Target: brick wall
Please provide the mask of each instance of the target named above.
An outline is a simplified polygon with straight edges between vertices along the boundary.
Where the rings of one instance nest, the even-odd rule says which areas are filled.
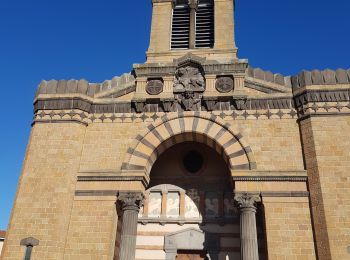
[[[114,245],[113,241],[115,240],[116,232],[117,217],[115,205],[115,200],[100,200],[96,197],[93,201],[90,197],[88,200],[74,200],[67,237],[64,259],[71,260],[90,259],[109,260],[113,258],[114,250]]]
[[[350,121],[349,117],[339,117],[331,117],[307,119],[301,122],[302,138],[304,146],[305,159],[309,177],[309,186],[311,197],[311,203],[316,236],[318,254],[320,259],[349,259],[349,254],[346,249],[350,244],[350,200],[349,196],[350,188],[350,162],[349,152],[350,140],[349,136],[350,128]]]
[[[308,198],[272,198],[264,197],[263,201],[265,216],[268,254],[269,260],[291,259],[310,260],[316,259],[315,253],[313,236],[310,212]]]
[[[24,256],[24,249],[19,247],[21,239],[31,236],[34,237],[40,241],[40,246],[34,247],[33,253],[37,259],[55,260],[64,258],[63,256],[73,200],[75,184],[75,180],[80,158],[85,130],[84,126],[77,124],[62,123],[58,124],[37,124],[33,126],[17,194],[9,225],[8,235],[6,240],[2,259],[22,259]]]

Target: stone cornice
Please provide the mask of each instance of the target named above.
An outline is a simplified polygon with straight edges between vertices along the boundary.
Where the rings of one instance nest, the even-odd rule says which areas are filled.
[[[112,99],[105,99],[95,100],[78,96],[76,97],[60,97],[51,96],[46,98],[40,97],[37,98],[34,103],[34,112],[41,110],[72,110],[77,109],[89,113],[131,113],[154,112],[170,112],[183,111],[180,107],[175,108],[176,101],[174,98],[168,99],[148,99],[125,101],[119,101]],[[267,98],[249,98],[245,96],[234,96],[204,96],[201,101],[201,111],[234,110],[255,110],[278,109],[290,109],[294,108],[294,104],[293,100],[289,95]],[[146,105],[151,104],[151,106]]]
[[[280,74],[274,74],[270,71],[265,71],[259,68],[253,68],[249,66],[246,72],[248,78],[250,78],[250,81],[256,81],[261,82],[267,84],[271,84],[275,86],[276,87],[285,88],[288,92],[289,88],[291,91],[291,77],[289,76],[286,77]]]
[[[307,191],[272,191],[268,192],[261,192],[261,196],[262,198],[267,197],[309,197],[309,192]]]
[[[108,99],[92,99],[86,96],[75,95],[58,96],[60,95],[41,95],[34,101],[34,110],[78,109],[90,113],[115,113],[122,112],[127,113],[134,112],[138,113],[143,112],[153,112],[151,111],[145,111],[146,103],[155,104],[159,107],[156,111],[170,112],[172,109],[167,109],[168,106],[175,102],[175,99],[157,100],[148,99],[144,100],[124,101],[118,101],[112,98]],[[255,110],[274,109],[285,109],[294,107],[294,102],[297,107],[299,107],[308,103],[321,102],[346,102],[350,100],[350,85],[349,88],[341,89],[306,90],[294,96],[294,101],[292,96],[293,95],[288,94],[284,96],[273,96],[265,98],[252,98],[246,97],[244,104],[240,109],[251,109]],[[227,103],[229,100],[230,106],[226,110],[236,110],[235,101],[241,97],[229,96],[215,96],[211,97],[205,96],[202,101],[202,110],[207,111],[211,111],[215,110],[215,104],[219,102],[223,102]],[[220,110],[225,110],[222,105]],[[125,93],[126,89],[122,91]]]
[[[130,171],[126,172],[118,171],[106,171],[94,170],[96,171],[91,171],[79,172],[77,179],[78,182],[107,182],[128,181],[135,181],[140,182],[146,187],[149,182],[149,178],[145,173],[144,171]]]
[[[231,171],[232,180],[234,181],[251,182],[306,182],[308,179],[307,175],[307,171],[303,170],[289,171],[267,171],[252,170],[248,171]]]
[[[268,82],[252,78],[246,77],[245,80],[245,87],[246,87],[257,90],[264,93],[290,93],[292,92],[291,89],[277,84],[276,83]]]
[[[133,68],[135,73],[136,77],[155,77],[174,76],[175,71],[179,63],[181,63],[186,56],[174,61],[175,62],[166,64],[158,63],[135,64]],[[220,63],[213,61],[204,61],[201,64],[206,75],[207,74],[230,74],[245,73],[246,69],[248,65],[246,61],[244,60],[240,61],[227,63]],[[190,58],[195,60],[197,56],[193,55]]]
[[[240,95],[216,93],[213,91],[205,92],[193,109],[197,111],[210,112],[218,112],[222,118],[231,117],[235,119],[303,119],[315,116],[348,116],[350,112],[350,81],[347,70],[327,71],[320,73],[316,71],[309,73],[303,72],[303,78],[298,78],[299,88],[293,88],[293,93],[289,86],[290,78],[257,69],[247,68],[247,60],[239,60],[223,63],[207,60],[192,54],[188,54],[168,64],[154,64],[148,63],[134,66],[135,79],[133,74],[126,74],[100,84],[91,84],[84,80],[56,81],[43,81],[40,85],[34,103],[35,123],[79,122],[86,125],[94,122],[115,121],[120,118],[122,122],[130,117],[131,121],[140,119],[144,121],[150,118],[154,120],[158,118],[157,113],[181,112],[187,109],[171,92],[167,97],[157,98],[145,95],[141,100],[136,97],[123,101],[117,99],[122,96],[136,91],[135,80],[139,77],[147,78],[157,76],[174,76],[176,68],[188,62],[200,64],[205,74],[211,76],[229,74],[239,77],[245,76],[245,87],[255,89],[268,94],[263,97],[245,95],[241,90]],[[154,113],[154,115],[146,115],[146,113]],[[330,83],[334,85],[321,85]],[[304,85],[299,83],[305,81]]]
[[[267,197],[309,197],[309,192],[307,191],[264,191],[260,193],[260,194],[262,198]],[[94,196],[102,197],[111,196],[115,196],[115,198],[118,194],[118,191],[114,190],[79,190],[75,191],[75,196],[79,197]],[[152,223],[156,223],[160,222],[160,219],[144,218],[142,218],[142,222]],[[194,223],[198,223],[203,221],[200,219],[189,219],[191,220],[186,220],[186,224],[187,222]],[[181,219],[174,220],[170,219],[166,218],[168,219],[164,219],[164,221],[168,221],[170,223],[182,221]],[[228,218],[226,219],[230,219],[232,218]]]
[[[233,181],[252,182],[307,182],[308,179],[307,176],[239,176],[235,176],[231,178]]]
[[[298,91],[294,98],[299,120],[306,119],[312,117],[342,116],[349,116],[350,112],[350,85],[349,88],[318,89],[307,89],[302,91]]]
[[[232,218],[224,217],[217,217],[212,219],[208,218],[187,219],[183,218],[164,218],[166,217],[155,218],[139,217],[138,219],[138,223],[140,223],[144,225],[156,223],[161,225],[170,224],[176,224],[181,226],[187,224],[198,224],[202,225],[211,224],[215,224],[219,223],[221,225],[237,223],[238,225],[239,221],[239,217],[238,216],[236,217],[230,217]]]

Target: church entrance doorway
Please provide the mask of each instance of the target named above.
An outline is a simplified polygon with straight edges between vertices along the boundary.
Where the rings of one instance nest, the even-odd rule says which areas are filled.
[[[142,236],[149,240],[142,242],[151,246],[139,246],[144,250],[153,247],[163,248],[163,253],[159,252],[159,258],[155,257],[151,259],[189,260],[200,260],[218,259],[219,255],[232,255],[232,260],[239,252],[239,213],[233,202],[233,185],[229,168],[222,151],[218,152],[215,148],[216,142],[194,133],[186,133],[181,136],[175,136],[174,141],[185,140],[166,149],[158,158],[151,169],[149,186],[145,194],[146,198],[144,207],[140,212],[138,229],[143,235],[138,237],[141,245]],[[150,237],[154,239],[154,245],[151,241]]]

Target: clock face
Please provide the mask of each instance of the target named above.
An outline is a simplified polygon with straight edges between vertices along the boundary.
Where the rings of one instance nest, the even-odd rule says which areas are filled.
[[[216,84],[215,84],[217,91],[221,92],[222,93],[226,93],[232,91],[234,87],[234,82],[232,77],[226,76],[222,76],[224,77],[220,77],[216,80]]]

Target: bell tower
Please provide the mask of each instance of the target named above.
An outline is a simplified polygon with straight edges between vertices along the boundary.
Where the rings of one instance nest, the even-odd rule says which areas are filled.
[[[205,58],[209,60],[228,61],[237,59],[237,49],[235,44],[234,31],[234,11],[235,5],[234,0],[152,0],[153,7],[150,43],[147,53],[147,63],[163,63],[170,62],[189,53]]]

